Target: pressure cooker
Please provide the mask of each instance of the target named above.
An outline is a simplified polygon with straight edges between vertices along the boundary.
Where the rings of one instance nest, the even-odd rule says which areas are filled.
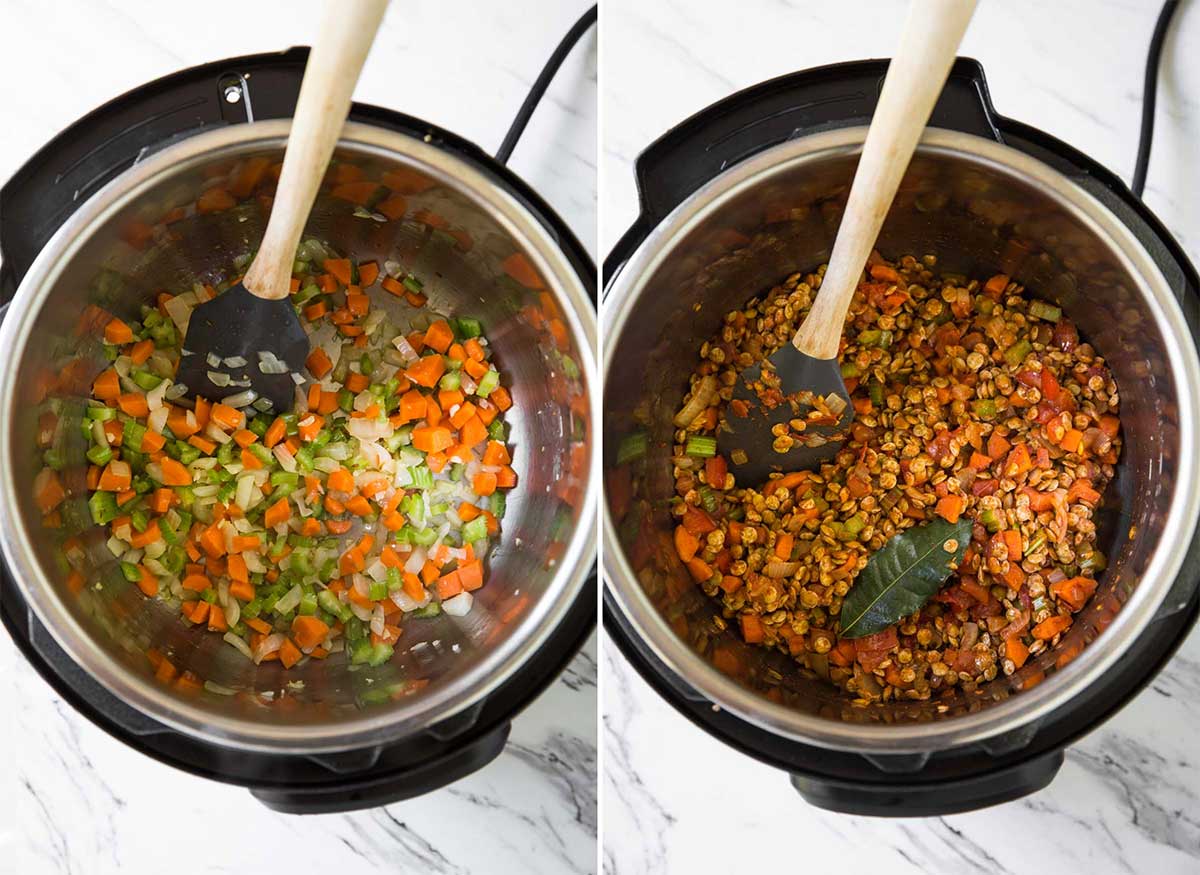
[[[269,207],[258,195],[230,187],[238,202],[216,211],[197,206],[211,179],[233,179],[247,162],[280,161],[304,70],[307,48],[221,61],[176,73],[125,94],[70,126],[39,151],[0,191],[0,293],[5,304],[0,336],[6,359],[0,371],[0,544],[0,615],[19,648],[60,695],[100,727],[153,758],[200,775],[246,786],[269,807],[301,813],[379,805],[441,787],[486,764],[502,751],[512,718],[557,676],[595,624],[595,485],[591,473],[595,337],[593,264],[570,230],[537,193],[480,148],[432,124],[375,106],[354,104],[333,162],[380,180],[407,203],[403,216],[386,217],[322,191],[305,232],[358,259],[395,262],[423,280],[431,311],[480,317],[515,398],[510,427],[520,485],[511,495],[489,576],[470,614],[408,623],[394,659],[377,668],[351,667],[340,655],[299,665],[284,676],[277,663],[255,664],[122,583],[87,510],[85,444],[78,426],[92,379],[106,364],[86,315],[96,309],[132,315],[159,290],[184,288],[231,265],[260,239]],[[49,527],[33,501],[33,478],[44,463],[56,467],[70,495]],[[86,555],[86,574],[72,587],[61,554],[67,541]],[[516,255],[531,267],[516,282],[502,267]]]
[[[863,61],[808,70],[751,87],[689,118],[648,147],[635,163],[641,212],[605,262],[602,366],[606,496],[603,510],[605,627],[625,656],[654,688],[695,724],[744,753],[786,771],[804,798],[828,809],[871,815],[941,815],[1016,798],[1046,786],[1063,762],[1063,748],[1113,714],[1153,677],[1195,622],[1200,584],[1197,475],[1200,374],[1196,344],[1200,286],[1195,269],[1158,219],[1115,175],[1067,144],[994,111],[979,63],[957,60],[876,245],[884,257],[936,254],[940,270],[972,276],[1003,273],[1061,307],[1112,368],[1121,396],[1125,449],[1097,523],[1110,562],[1093,597],[1064,640],[1007,677],[925,701],[899,700],[863,708],[780,652],[747,646],[723,621],[719,605],[700,591],[670,547],[674,417],[702,342],[715,333],[725,312],[793,274],[827,262],[887,61]],[[619,454],[621,439],[644,432],[647,451],[631,460]]]

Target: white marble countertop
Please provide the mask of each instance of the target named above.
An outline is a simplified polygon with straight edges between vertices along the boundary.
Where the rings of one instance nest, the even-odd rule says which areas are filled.
[[[359,873],[583,873],[596,871],[596,645],[594,636],[564,676],[515,721],[509,746],[498,760],[474,776],[420,799],[367,812],[300,818],[271,813],[238,788],[193,778],[133,752],[77,715],[33,672],[4,633],[0,637],[0,800],[0,872],[140,875],[280,871]],[[152,0],[58,0],[48,3],[0,0],[0,22],[7,40],[0,81],[0,179],[6,179],[50,137],[87,111],[139,84],[198,63],[311,42],[316,0],[263,3],[163,3]],[[406,112],[457,132],[486,149],[495,149],[546,57],[588,3],[582,0],[448,6],[433,0],[406,0],[393,4],[356,91],[356,99]],[[589,33],[564,66],[514,154],[511,167],[550,201],[593,254],[595,250],[596,37]]]
[[[1193,729],[1200,718],[1200,632],[1195,632],[1164,673],[1119,715],[1068,751],[1066,764],[1052,786],[1035,796],[977,813],[934,819],[884,820],[833,815],[807,805],[792,790],[785,775],[735,753],[689,723],[646,686],[606,638],[603,651],[603,861],[606,874],[789,871],[923,873],[1192,873],[1200,871],[1200,735]],[[637,214],[632,162],[644,147],[672,125],[736,90],[793,70],[845,60],[890,56],[904,9],[901,0],[867,3],[690,0],[655,3],[607,0],[602,21],[603,130],[601,251],[606,253]],[[1012,0],[981,4],[962,53],[984,64],[996,110],[1072,143],[1128,179],[1134,162],[1146,48],[1160,4],[1155,0]],[[1147,201],[1200,264],[1200,231],[1196,144],[1200,138],[1200,6],[1192,2],[1180,9],[1164,59]]]

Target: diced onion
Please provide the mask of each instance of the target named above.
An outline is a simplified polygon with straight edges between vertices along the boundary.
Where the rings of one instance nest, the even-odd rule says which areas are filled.
[[[276,603],[276,611],[284,615],[298,607],[303,593],[299,584],[296,584],[283,596],[278,599]]]
[[[405,563],[404,570],[409,573],[418,573],[423,567],[427,558],[427,551],[421,547],[416,547]]]
[[[473,605],[473,595],[469,592],[464,591],[446,600],[441,603],[442,609],[446,614],[453,616],[463,616],[469,612]]]
[[[148,427],[156,433],[161,434],[166,426],[170,411],[168,406],[164,405],[151,412],[148,418]]]
[[[248,406],[258,398],[258,393],[252,389],[248,389],[242,392],[227,397],[221,402],[232,408],[242,408]]]
[[[210,370],[206,372],[207,378],[210,382],[219,387],[226,387],[230,385],[232,381],[230,375],[220,372]]]
[[[243,367],[247,364],[247,360],[243,356],[237,356],[225,357],[224,362],[225,366],[231,368],[239,368]]]
[[[228,632],[222,637],[225,641],[233,646],[245,655],[249,659],[254,659],[254,655],[250,647],[246,641],[232,632]]]
[[[210,368],[217,368],[221,366],[222,361],[221,357],[210,351],[206,356],[206,362]]]
[[[283,443],[279,443],[272,449],[273,453],[283,469],[287,472],[294,473],[297,469],[295,458]]]
[[[224,431],[214,422],[210,421],[205,429],[205,435],[221,444],[225,444],[232,440],[232,437]]]
[[[370,624],[370,628],[373,633],[377,635],[382,635],[384,631],[385,617],[383,609],[381,604],[376,604],[373,609]]]
[[[366,574],[378,583],[386,580],[388,568],[377,558],[371,565],[366,568]]]
[[[274,633],[267,636],[253,651],[253,659],[256,664],[261,662],[264,657],[268,654],[278,651],[286,639],[285,635],[278,633]],[[299,598],[297,595],[297,604]],[[299,589],[298,585],[295,589]]]
[[[715,376],[710,374],[702,377],[695,389],[691,398],[674,418],[673,422],[677,427],[685,428],[689,425],[708,407],[718,398],[719,385]]]
[[[165,399],[172,401],[182,397],[187,394],[188,387],[180,383],[172,383],[165,393]]]
[[[265,374],[283,374],[289,371],[288,365],[268,350],[264,350],[257,353],[259,361],[259,370]]]
[[[270,399],[265,397],[255,400],[251,406],[256,410],[260,412],[266,412],[272,409],[273,405]]]
[[[393,346],[395,347],[401,360],[401,364],[410,364],[418,359],[418,354],[413,346],[403,334],[398,334],[392,341]]]
[[[163,407],[166,393],[172,384],[169,380],[164,379],[153,389],[146,393],[146,398],[147,404],[150,411],[156,411]]]

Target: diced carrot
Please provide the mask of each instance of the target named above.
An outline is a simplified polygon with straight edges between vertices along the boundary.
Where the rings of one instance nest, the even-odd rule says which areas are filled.
[[[439,319],[428,326],[425,333],[425,344],[440,353],[445,354],[453,342],[453,332],[446,320]]]
[[[253,432],[246,429],[240,429],[233,434],[233,439],[239,446],[244,448],[249,446],[258,440],[258,436]]]
[[[191,485],[193,481],[191,474],[183,464],[169,457],[164,457],[160,462],[164,486],[184,486]]]
[[[990,457],[978,452],[972,452],[968,465],[976,471],[982,471],[988,469],[992,461]]]
[[[283,523],[286,523],[291,516],[290,507],[286,497],[280,499],[268,508],[264,516],[264,525],[268,528],[273,528]]]
[[[1069,453],[1077,453],[1082,443],[1083,433],[1076,428],[1067,429],[1059,445],[1065,451]]]
[[[474,416],[462,427],[460,436],[462,444],[468,448],[473,448],[486,440],[488,436],[487,428],[480,420],[477,416]]]
[[[113,317],[105,327],[104,334],[106,342],[115,345],[124,345],[133,342],[134,338],[133,332],[127,324],[117,317]]]
[[[427,408],[427,397],[414,388],[400,396],[398,412],[401,419],[405,422],[421,419],[425,416]]]
[[[233,580],[248,583],[250,578],[246,562],[242,556],[238,553],[229,554],[227,561],[227,566],[228,574]]]
[[[1111,438],[1116,438],[1120,430],[1120,421],[1118,417],[1110,414],[1106,414],[1099,417],[1099,427],[1105,434]]]
[[[476,559],[465,563],[460,563],[458,570],[459,580],[464,590],[470,592],[478,589],[482,586],[484,581],[483,572],[483,565],[481,560]]]
[[[368,516],[373,512],[370,504],[367,499],[358,494],[345,501],[346,509],[358,516]]]
[[[398,297],[403,297],[407,291],[405,286],[393,277],[387,276],[382,280],[381,285],[383,289]]]
[[[138,365],[144,364],[148,359],[154,350],[154,344],[153,340],[148,339],[135,343],[128,353],[133,364]]]
[[[143,532],[133,531],[130,540],[130,545],[136,549],[142,549],[162,539],[159,523],[155,520],[150,522]]]
[[[948,522],[952,523],[957,523],[964,507],[964,501],[962,497],[957,495],[948,495],[938,500],[936,507],[936,513]]]
[[[756,615],[747,613],[740,614],[740,619],[742,634],[745,641],[750,644],[761,643],[765,637],[764,632],[760,618]]]
[[[146,418],[149,414],[149,410],[145,395],[140,393],[123,393],[118,397],[117,402],[120,409],[129,416],[136,418]]]
[[[1023,553],[1021,536],[1019,530],[1005,530],[1001,534],[1008,551],[1008,559],[1011,561],[1017,561],[1021,559]]]
[[[674,534],[675,547],[680,560],[686,563],[695,557],[701,546],[701,540],[684,526],[680,525],[676,527]]]
[[[1091,481],[1085,478],[1077,478],[1070,486],[1067,493],[1067,498],[1068,502],[1074,503],[1082,500],[1091,504],[1095,504],[1099,502],[1101,498],[1101,494],[1092,487]]]
[[[298,422],[298,434],[301,440],[305,442],[312,442],[317,438],[324,424],[324,419],[320,416],[314,413],[310,413]]]
[[[182,581],[182,586],[186,589],[198,592],[202,592],[211,587],[211,582],[208,577],[202,574],[189,574],[184,577]]]
[[[233,539],[233,548],[235,552],[258,551],[261,546],[261,539],[256,535],[249,536],[239,535],[235,535]]]
[[[1069,606],[1074,611],[1080,611],[1095,591],[1097,584],[1095,580],[1081,576],[1055,582],[1049,586],[1050,594]]]
[[[318,347],[313,349],[306,360],[306,365],[311,374],[318,380],[322,379],[333,370],[332,363],[328,356],[322,348]]]
[[[473,490],[477,495],[486,496],[493,494],[497,487],[497,479],[496,474],[490,472],[480,471],[474,477],[472,481],[472,486]]]
[[[327,480],[327,484],[330,489],[336,491],[349,493],[354,491],[355,487],[355,481],[353,476],[346,468],[339,468],[329,474]]]
[[[793,534],[789,533],[784,533],[777,538],[774,550],[776,557],[782,560],[786,561],[790,559],[794,545],[795,539]]]
[[[472,413],[475,409],[473,404],[467,403],[464,395],[461,390],[456,389],[454,390],[439,390],[437,394],[437,402],[444,412],[457,405],[461,408],[470,407]]]
[[[235,206],[237,202],[226,189],[219,187],[212,187],[203,192],[196,201],[196,212],[200,214],[207,214],[227,210]]]
[[[302,658],[303,654],[290,639],[286,638],[281,644],[278,652],[280,661],[285,669],[289,669],[297,663]]]
[[[385,514],[381,516],[380,521],[387,530],[394,532],[400,530],[404,525],[406,521],[404,515],[394,511]]]
[[[369,384],[369,378],[361,373],[349,372],[344,383],[346,389],[351,392],[357,394],[368,388]]]
[[[511,458],[505,445],[501,442],[492,440],[488,442],[482,458],[483,464],[493,466],[505,465],[511,463]]]
[[[1014,635],[1005,642],[1006,657],[1013,662],[1015,667],[1019,669],[1024,665],[1029,656],[1029,648],[1024,644],[1019,635]]]
[[[468,359],[463,365],[463,369],[470,375],[477,380],[481,379],[487,373],[489,369],[486,363]]]
[[[515,486],[517,481],[517,476],[515,470],[510,466],[504,465],[496,472],[497,484],[497,488],[511,488]]]
[[[324,642],[329,633],[329,627],[325,622],[314,616],[304,615],[298,615],[292,622],[292,634],[300,648],[309,649],[317,646]]]
[[[994,299],[999,300],[1010,280],[1009,276],[1004,274],[998,274],[993,276],[984,284],[984,292]]]
[[[271,626],[263,620],[258,618],[252,618],[245,621],[247,626],[259,634],[264,635],[270,634],[273,631]]]
[[[99,482],[98,488],[103,491],[121,492],[129,489],[132,481],[132,472],[129,464],[123,461],[114,460],[109,462],[102,472]]]
[[[352,274],[352,268],[350,259],[326,259],[323,263],[323,269],[328,273],[335,277],[341,285],[348,286],[351,284]]]
[[[412,436],[412,444],[415,449],[428,453],[436,453],[445,450],[454,443],[451,431],[447,428],[440,426],[424,426],[413,429]]]
[[[231,432],[242,428],[245,423],[245,414],[240,410],[221,403],[216,403],[211,407],[210,420],[226,431]]]
[[[358,265],[359,279],[359,283],[361,287],[365,288],[374,284],[379,274],[379,268],[377,263],[373,261]]]
[[[520,284],[531,289],[542,289],[544,285],[537,271],[523,253],[517,252],[505,258],[501,264],[501,269],[510,277]]]
[[[219,605],[214,603],[210,605],[208,617],[208,630],[215,631],[221,632],[228,631],[228,627],[223,608]]]
[[[285,420],[281,417],[277,417],[268,428],[263,439],[264,445],[268,448],[272,448],[282,441],[286,436],[287,426]]]
[[[459,572],[455,571],[436,579],[436,587],[439,597],[444,600],[452,597],[463,591],[463,588]]]
[[[406,377],[422,387],[433,388],[441,378],[445,372],[446,367],[444,358],[440,355],[429,355],[421,358],[407,368],[405,372]]]
[[[356,317],[360,318],[368,314],[369,308],[369,299],[366,295],[355,293],[347,293],[347,309]]]
[[[93,396],[99,400],[106,401],[116,401],[121,394],[119,376],[114,368],[108,368],[95,378],[92,389]]]
[[[1033,465],[1026,443],[1020,443],[1015,446],[1008,456],[1003,469],[1006,476],[1012,478],[1018,477],[1032,469]]]
[[[1040,640],[1048,640],[1070,627],[1073,622],[1071,616],[1055,615],[1048,618],[1034,627],[1032,631],[1033,637]]]

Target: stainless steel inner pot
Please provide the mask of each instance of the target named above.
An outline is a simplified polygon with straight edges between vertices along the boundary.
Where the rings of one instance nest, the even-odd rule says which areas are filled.
[[[106,187],[63,224],[24,279],[0,329],[6,361],[0,372],[1,539],[13,578],[39,620],[77,664],[122,700],[161,723],[228,746],[278,752],[315,752],[383,743],[431,726],[478,703],[529,658],[575,602],[593,560],[595,539],[591,386],[594,382],[595,320],[587,292],[564,252],[531,210],[478,167],[421,139],[362,124],[347,124],[334,162],[364,170],[368,179],[392,173],[408,204],[403,219],[381,222],[327,191],[319,197],[306,232],[359,259],[394,260],[424,281],[429,306],[418,311],[377,288],[371,291],[374,305],[392,307],[398,319],[430,320],[429,311],[481,318],[515,402],[508,419],[519,485],[510,496],[500,542],[490,555],[490,576],[468,616],[406,621],[395,659],[379,669],[351,670],[340,654],[283,672],[277,662],[255,666],[217,636],[189,628],[177,615],[125,585],[88,513],[80,410],[94,376],[105,366],[95,331],[86,325],[88,304],[137,319],[137,306],[161,290],[184,290],[218,272],[229,273],[234,259],[254,248],[261,235],[267,206],[251,194],[229,209],[205,213],[192,208],[200,192],[214,185],[229,186],[249,158],[280,160],[289,122],[272,121],[228,127],[194,136],[142,160]],[[38,430],[53,427],[53,447],[64,459],[62,478],[72,495],[63,507],[63,529],[47,530],[32,499],[33,479],[39,468]],[[72,534],[82,538],[89,558],[88,583],[77,595],[68,590],[60,543]],[[185,691],[157,677],[147,651],[163,655],[175,669],[236,692]],[[541,276],[541,288],[525,287],[505,274],[503,261],[519,252]],[[165,238],[137,240],[140,221],[153,223],[178,206]]]
[[[935,752],[956,745],[1018,737],[1112,666],[1155,616],[1178,607],[1177,573],[1196,524],[1197,405],[1200,381],[1195,345],[1173,290],[1132,232],[1083,186],[1020,151],[978,137],[944,130],[927,131],[881,234],[877,248],[887,256],[935,254],[941,271],[981,277],[1004,271],[1042,297],[1058,303],[1110,364],[1121,392],[1124,448],[1114,489],[1120,500],[1100,520],[1102,545],[1111,561],[1097,591],[1059,648],[1033,659],[1014,676],[926,702],[898,702],[863,708],[783,654],[746,645],[720,621],[720,607],[694,585],[671,547],[672,520],[665,502],[675,494],[670,465],[672,423],[702,342],[712,335],[727,311],[790,275],[826,263],[866,129],[859,126],[802,137],[764,151],[711,180],[655,227],[613,280],[604,303],[603,404],[607,486],[604,516],[604,568],[609,585],[631,626],[664,664],[708,700],[763,728],[800,742],[867,753]],[[640,468],[616,465],[616,448],[624,435],[646,431],[650,449]]]

